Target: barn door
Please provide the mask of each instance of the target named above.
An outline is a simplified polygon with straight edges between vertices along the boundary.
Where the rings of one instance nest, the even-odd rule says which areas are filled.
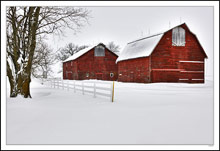
[[[204,83],[204,61],[179,61],[179,68],[183,71],[180,71],[180,73],[179,82],[196,83]]]

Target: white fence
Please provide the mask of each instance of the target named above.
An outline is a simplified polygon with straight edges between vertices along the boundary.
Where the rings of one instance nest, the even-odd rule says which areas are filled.
[[[110,82],[94,81],[86,81],[68,80],[55,79],[51,79],[47,81],[50,83],[46,83],[52,88],[56,88],[66,90],[74,90],[74,92],[79,91],[84,95],[86,93],[94,94],[93,95],[93,97],[101,96],[108,97],[113,103],[114,99],[114,81]]]

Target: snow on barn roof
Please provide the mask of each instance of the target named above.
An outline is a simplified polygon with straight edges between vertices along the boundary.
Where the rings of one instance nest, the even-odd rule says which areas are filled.
[[[88,47],[81,50],[71,56],[62,62],[67,62],[73,60],[74,60],[79,57],[81,56],[90,50],[94,47],[96,47],[94,45],[89,47]]]
[[[136,40],[128,43],[123,50],[118,58],[117,57],[116,63],[123,60],[135,59],[136,58],[145,57],[149,56],[157,45],[160,40],[164,34],[166,32],[178,26],[182,25],[182,23],[162,32],[156,33],[158,34],[153,34],[149,36],[142,38]]]
[[[149,56],[153,50],[160,40],[163,35],[163,33],[161,34],[159,34],[152,36],[140,39],[133,42],[128,43],[127,45],[122,52],[118,58],[117,57],[116,63],[120,61],[125,60],[136,58]]]
[[[105,44],[101,43],[97,43],[99,44],[95,44],[81,50],[71,56],[62,62],[66,62],[77,59],[78,58],[81,56],[95,47],[101,44],[105,45],[105,47],[111,51],[112,52]],[[119,55],[114,52],[112,53],[116,54],[117,56]]]

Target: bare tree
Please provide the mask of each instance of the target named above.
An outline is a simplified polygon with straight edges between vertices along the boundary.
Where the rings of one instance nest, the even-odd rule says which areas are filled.
[[[116,44],[112,41],[108,43],[107,46],[112,52],[119,53],[120,47],[120,46]]]
[[[46,43],[42,42],[41,42],[37,44],[36,49],[34,55],[32,69],[32,74],[34,77],[44,79],[42,78],[47,78],[50,73],[52,73],[51,65],[53,65],[55,60],[55,55],[54,57],[53,51]]]
[[[88,46],[85,45],[79,46],[72,43],[67,44],[65,47],[62,48],[60,48],[57,50],[57,54],[56,56],[57,60],[62,61],[66,60],[68,58],[79,51],[88,47]]]
[[[9,80],[10,86],[10,97],[15,97],[19,94],[23,95],[26,98],[31,97],[30,92],[31,73],[37,38],[44,35],[54,33],[58,34],[62,33],[64,28],[69,28],[76,32],[87,22],[88,17],[89,13],[88,10],[82,8],[66,7],[7,7],[6,13],[7,13],[6,27],[7,39],[7,45],[6,49],[7,53],[7,75]]]

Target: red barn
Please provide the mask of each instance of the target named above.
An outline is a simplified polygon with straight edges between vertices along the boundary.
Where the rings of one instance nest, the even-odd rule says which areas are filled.
[[[98,45],[95,45],[84,49],[76,53],[72,56],[64,61],[63,64],[63,79],[78,80],[92,79],[105,80],[117,80],[118,76],[118,70],[116,62],[117,57],[118,58],[117,54],[116,54],[108,49],[103,43],[99,43]]]
[[[153,83],[154,82],[174,82],[197,83],[204,83],[204,60],[207,56],[204,50],[198,40],[195,34],[191,32],[185,23],[174,27],[164,32],[153,35],[128,43],[116,61],[118,65],[118,75],[119,73],[118,81],[127,82]]]

